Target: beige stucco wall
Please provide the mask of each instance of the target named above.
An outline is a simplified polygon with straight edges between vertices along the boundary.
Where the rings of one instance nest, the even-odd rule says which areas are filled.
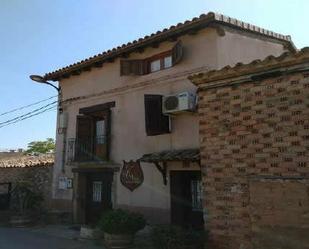
[[[282,45],[268,42],[255,38],[243,36],[239,34],[226,31],[225,36],[219,36],[215,29],[209,28],[201,31],[196,35],[186,35],[181,37],[184,48],[184,56],[181,62],[172,68],[142,76],[128,76],[120,77],[120,64],[118,59],[111,63],[105,63],[102,68],[95,68],[78,76],[71,77],[60,82],[64,99],[86,95],[85,99],[69,103],[64,106],[64,111],[68,113],[68,126],[66,138],[75,138],[76,116],[80,108],[115,101],[116,105],[112,110],[111,141],[111,160],[121,165],[123,160],[136,160],[144,154],[168,149],[195,148],[199,147],[198,115],[196,113],[190,114],[183,114],[172,117],[172,130],[171,134],[148,137],[145,132],[144,94],[157,94],[168,95],[186,91],[195,91],[195,87],[187,78],[190,74],[211,69],[216,69],[228,64],[234,64],[239,61],[251,61],[252,59],[263,58],[270,54],[278,55],[284,50]],[[122,186],[118,176],[113,188],[116,192],[114,201],[116,206],[120,206],[140,209],[155,214],[154,210],[159,210],[156,214],[168,218],[170,204],[169,183],[165,187],[161,175],[152,164],[142,164],[145,181],[139,188],[132,192]],[[63,135],[57,135],[57,146],[56,163],[54,171],[54,180],[53,195],[55,199],[72,200],[73,194],[72,190],[58,190],[58,177],[63,174],[73,178],[69,165],[66,168],[66,173],[61,173],[61,161],[63,142]],[[132,53],[128,59],[145,58],[173,48],[174,42],[164,42],[157,48],[148,48],[142,53]],[[183,169],[181,162],[170,165],[170,169]],[[199,170],[199,166],[195,165],[188,169]]]
[[[221,36],[217,41],[217,68],[219,69],[227,65],[232,66],[239,62],[245,63],[249,63],[255,59],[263,59],[269,55],[279,56],[283,52],[283,48],[281,44],[275,43],[271,40],[263,38],[258,39],[257,37],[252,34],[241,35],[241,33],[235,31],[233,32],[226,31],[225,36]]]

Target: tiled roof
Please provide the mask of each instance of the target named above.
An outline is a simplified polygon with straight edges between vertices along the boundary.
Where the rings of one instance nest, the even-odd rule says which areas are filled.
[[[0,169],[3,168],[20,168],[35,167],[48,166],[52,166],[54,163],[54,155],[50,155],[30,156],[24,155],[22,156],[18,156],[14,157],[4,158],[0,160]]]
[[[82,70],[88,70],[92,67],[101,66],[105,62],[120,56],[125,56],[139,49],[171,39],[176,38],[181,35],[191,32],[195,30],[201,29],[213,24],[219,24],[231,27],[232,28],[248,32],[257,34],[275,39],[287,45],[290,50],[296,50],[290,36],[279,34],[241,21],[224,15],[211,12],[207,14],[203,14],[190,20],[184,22],[156,32],[134,41],[114,48],[94,56],[46,74],[43,76],[47,80],[58,80],[63,77],[67,77],[73,74],[80,74]]]
[[[199,161],[200,159],[200,153],[199,149],[184,149],[182,150],[167,150],[165,151],[152,153],[143,155],[140,161],[145,162],[155,162],[174,161]]]
[[[277,57],[271,55],[262,60],[255,60],[250,63],[246,64],[241,63],[237,63],[234,67],[228,66],[218,70],[213,70],[203,73],[199,73],[188,77],[193,83],[197,85],[231,78],[243,75],[255,73],[263,73],[267,71],[272,70],[278,69],[298,64],[309,63],[309,47],[306,47],[297,52],[286,52]]]

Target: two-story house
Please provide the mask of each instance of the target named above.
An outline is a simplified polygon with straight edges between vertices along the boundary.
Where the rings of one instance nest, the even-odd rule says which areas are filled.
[[[294,51],[295,49],[290,37],[275,33],[220,14],[208,13],[147,36],[50,73],[44,75],[45,80],[58,81],[61,88],[61,111],[58,115],[56,153],[54,172],[53,196],[55,209],[71,212],[76,222],[94,222],[106,208],[124,208],[143,213],[150,222],[184,224],[200,227],[203,223],[200,161],[199,148],[199,117],[196,111],[196,87],[187,79],[189,75],[234,64],[240,61],[245,62],[263,58],[271,54],[278,55],[285,51]],[[64,183],[65,179],[69,180],[69,188]]]

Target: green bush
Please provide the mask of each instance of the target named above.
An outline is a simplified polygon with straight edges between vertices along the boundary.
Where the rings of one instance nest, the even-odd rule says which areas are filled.
[[[110,234],[134,234],[138,231],[144,228],[146,224],[146,222],[143,216],[139,214],[119,209],[115,210],[110,211],[103,215],[99,222],[99,228],[103,231]]]
[[[203,231],[186,230],[182,228],[177,226],[167,225],[156,225],[152,230],[152,235],[151,235],[154,246],[157,249],[204,249],[204,244],[207,240],[207,234]]]
[[[32,182],[28,181],[19,181],[15,183],[14,182],[14,187],[11,191],[12,199],[12,209],[22,215],[33,212],[35,213],[41,209],[41,205],[44,200],[42,192],[38,192]]]

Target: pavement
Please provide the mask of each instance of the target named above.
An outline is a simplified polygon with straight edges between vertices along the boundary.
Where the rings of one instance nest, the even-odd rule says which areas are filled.
[[[43,227],[21,228],[0,227],[0,249],[100,249],[104,249],[104,248],[99,241],[85,240],[79,240],[79,231],[70,228],[66,226],[47,226]]]

